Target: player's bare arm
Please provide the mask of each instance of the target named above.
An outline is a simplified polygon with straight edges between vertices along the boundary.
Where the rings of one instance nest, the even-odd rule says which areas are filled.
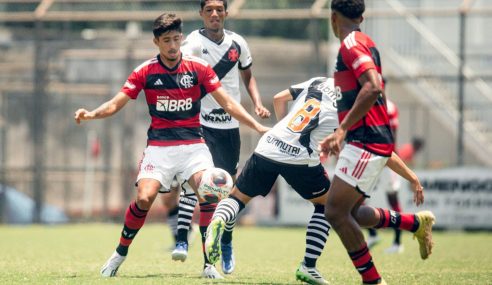
[[[401,159],[394,151],[391,156],[387,162],[387,166],[396,173],[401,176],[407,180],[411,183],[411,188],[414,193],[413,201],[417,206],[421,205],[424,201],[424,197],[423,188],[417,176]]]
[[[279,121],[287,115],[288,111],[288,102],[293,100],[293,97],[289,89],[286,89],[274,95],[273,102],[274,109],[277,120]]]
[[[242,70],[240,71],[243,82],[253,103],[255,107],[255,114],[262,118],[266,118],[270,117],[271,114],[269,110],[263,106],[259,92],[257,86],[256,80],[252,73],[251,68],[247,68],[249,69]]]
[[[347,131],[367,113],[377,100],[378,96],[382,95],[381,83],[380,82],[377,71],[374,69],[368,69],[358,79],[362,87],[358,94],[353,106],[348,113],[335,132],[331,134],[320,143],[319,149],[322,157],[332,154],[333,155],[337,155],[340,151],[342,142],[345,138]]]
[[[125,93],[120,92],[110,100],[104,103],[97,108],[91,111],[82,108],[77,110],[74,117],[75,120],[79,125],[82,120],[90,120],[103,118],[108,117],[119,111],[131,99]]]
[[[269,128],[264,126],[256,121],[241,105],[232,99],[222,87],[218,87],[215,91],[211,92],[212,95],[222,108],[233,117],[242,123],[262,134],[269,130]]]

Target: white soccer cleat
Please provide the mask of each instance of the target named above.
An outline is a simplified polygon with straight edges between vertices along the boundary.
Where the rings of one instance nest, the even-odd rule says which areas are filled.
[[[172,260],[184,262],[187,258],[188,252],[188,244],[185,242],[184,242],[181,241],[176,243],[176,246],[172,253]]]
[[[394,243],[392,246],[386,249],[385,250],[384,252],[388,254],[400,254],[404,252],[404,247],[403,245]]]
[[[220,274],[214,266],[210,264],[206,264],[206,265],[202,273],[202,277],[204,278],[211,279],[223,279],[225,278],[221,275]]]
[[[296,271],[296,280],[298,280],[309,284],[318,285],[327,285],[329,284],[327,280],[326,281],[315,267],[311,268],[306,267],[303,262],[302,262]]]
[[[126,258],[126,256],[122,256],[115,251],[107,261],[102,267],[100,271],[100,274],[104,277],[115,277],[120,266],[124,261]]]

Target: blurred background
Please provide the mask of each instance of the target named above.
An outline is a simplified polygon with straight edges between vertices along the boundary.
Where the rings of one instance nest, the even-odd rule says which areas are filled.
[[[176,11],[184,20],[184,35],[202,26],[198,0],[41,0],[0,0],[0,223],[58,223],[88,221],[121,221],[125,209],[135,194],[134,182],[138,162],[145,147],[149,117],[143,95],[112,118],[76,125],[73,119],[74,111],[82,106],[91,110],[115,95],[134,67],[159,53],[152,42],[152,21],[163,12]],[[387,80],[387,95],[399,106],[400,126],[396,143],[400,147],[419,137],[425,144],[413,159],[412,167],[418,171],[428,192],[426,207],[436,212],[439,227],[492,229],[492,29],[492,2],[483,0],[366,0],[365,20],[361,28],[375,40],[382,56],[383,73]],[[272,98],[277,92],[315,76],[331,76],[339,41],[331,35],[329,0],[229,0],[229,16],[225,27],[245,36],[253,55],[253,70],[265,105],[273,112]],[[273,194],[265,199],[255,199],[247,213],[253,222],[278,225],[305,224],[310,205],[300,199],[280,180]],[[259,136],[247,129],[241,128],[242,141],[241,164],[251,155]],[[166,209],[156,199],[150,219],[164,220]],[[411,192],[402,189],[403,209],[411,211]],[[253,113],[248,95],[243,91],[243,106]],[[383,196],[377,194],[373,203],[386,203]],[[264,124],[272,126],[275,122],[273,117]],[[332,161],[326,165],[331,170]]]

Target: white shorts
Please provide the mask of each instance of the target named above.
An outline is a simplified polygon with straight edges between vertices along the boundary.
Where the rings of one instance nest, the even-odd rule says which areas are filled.
[[[140,179],[147,178],[154,179],[160,182],[164,189],[170,189],[175,175],[178,181],[186,181],[195,173],[202,170],[213,167],[213,161],[209,150],[205,143],[199,143],[197,144],[170,146],[147,146],[143,154],[139,167],[139,172],[136,181],[137,185]]]
[[[339,155],[335,170],[335,175],[361,192],[364,196],[369,197],[368,193],[372,191],[378,179],[378,177],[389,158],[374,154],[349,144],[346,144]]]
[[[398,191],[401,187],[401,176],[400,176],[389,168],[390,167],[384,167],[380,175],[375,187],[375,190],[383,190],[386,192],[394,192]]]

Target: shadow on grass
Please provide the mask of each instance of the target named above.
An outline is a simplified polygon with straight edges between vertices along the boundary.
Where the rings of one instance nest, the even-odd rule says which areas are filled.
[[[271,285],[297,285],[300,283],[290,282],[292,283],[267,282],[260,282],[251,280],[251,281],[247,280],[248,278],[242,278],[243,280],[219,279],[205,279],[198,275],[196,276],[191,276],[186,274],[168,273],[162,273],[158,274],[136,275],[126,275],[125,278],[141,279],[146,278],[153,278],[174,279],[172,278],[188,279],[201,280],[203,284],[208,284],[212,282],[215,284],[240,284]]]

